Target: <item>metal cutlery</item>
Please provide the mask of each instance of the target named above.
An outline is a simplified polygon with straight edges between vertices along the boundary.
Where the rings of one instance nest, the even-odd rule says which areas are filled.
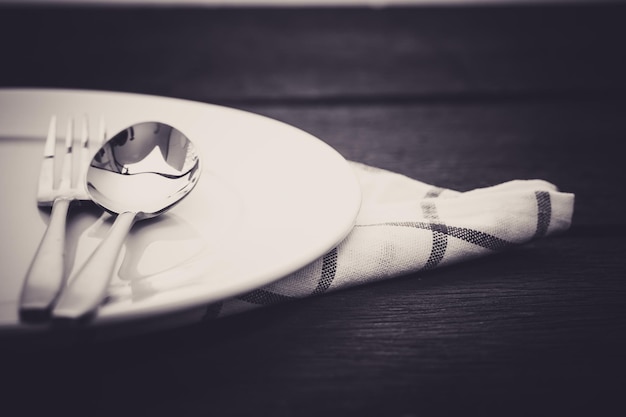
[[[104,124],[100,119],[99,132],[94,139],[90,141],[88,119],[84,117],[81,124],[78,150],[74,148],[75,136],[75,124],[73,119],[68,119],[65,134],[65,151],[63,155],[57,155],[56,147],[57,135],[57,116],[52,116],[49,125],[39,177],[37,193],[37,204],[41,207],[52,207],[49,222],[26,276],[22,289],[19,305],[20,318],[25,321],[39,321],[48,318],[52,308],[66,280],[65,257],[66,224],[69,207],[72,202],[90,199],[85,187],[85,178],[91,155],[90,146],[99,146],[106,136]],[[59,182],[55,184],[55,164],[60,158],[62,164]],[[74,167],[77,171],[73,178]]]

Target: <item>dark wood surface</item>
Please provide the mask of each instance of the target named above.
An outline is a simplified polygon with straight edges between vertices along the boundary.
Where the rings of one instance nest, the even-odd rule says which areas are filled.
[[[626,239],[623,152],[626,135],[626,7],[616,4],[588,6],[342,9],[44,8],[0,7],[0,85],[103,89],[164,95],[232,106],[277,118],[313,133],[350,159],[396,171],[426,182],[463,191],[518,178],[542,178],[576,194],[574,224],[567,234],[539,241],[487,258],[182,328],[106,342],[82,341],[72,346],[41,348],[6,342],[0,349],[0,407],[19,407],[24,415],[155,416],[312,416],[327,415],[392,416],[471,415],[624,415],[626,328]]]

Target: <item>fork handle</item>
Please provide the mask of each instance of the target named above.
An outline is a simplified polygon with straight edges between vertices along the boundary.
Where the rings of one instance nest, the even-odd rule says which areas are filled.
[[[52,313],[53,320],[60,321],[72,321],[91,317],[104,298],[120,251],[127,235],[132,227],[137,214],[132,212],[125,212],[118,215],[114,223],[104,239],[75,275],[70,278],[68,285],[61,295]]]
[[[42,319],[47,316],[64,283],[65,277],[65,243],[67,215],[71,199],[59,198],[54,200],[48,226],[44,234],[27,273],[20,299],[20,315],[25,321]]]

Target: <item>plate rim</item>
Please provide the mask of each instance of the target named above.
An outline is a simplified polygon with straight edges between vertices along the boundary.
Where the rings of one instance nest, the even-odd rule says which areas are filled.
[[[327,243],[323,249],[304,257],[307,261],[294,262],[298,266],[286,267],[281,272],[265,274],[273,276],[263,278],[264,282],[261,287],[281,279],[313,262],[339,244],[352,230],[361,206],[362,196],[358,180],[346,159],[334,148],[319,138],[300,128],[279,120],[260,114],[244,110],[221,105],[180,98],[140,93],[106,90],[59,88],[37,87],[0,87],[0,99],[8,94],[23,95],[43,93],[51,96],[70,94],[76,101],[81,95],[88,97],[96,95],[103,95],[122,100],[126,97],[150,100],[158,100],[164,104],[181,104],[198,107],[201,112],[203,108],[211,108],[223,111],[233,112],[243,117],[251,117],[260,118],[283,129],[291,129],[298,132],[304,138],[324,147],[340,159],[352,176],[353,188],[352,192],[356,198],[350,211],[350,223],[327,239]],[[119,324],[127,324],[155,317],[177,313],[187,310],[202,307],[206,308],[211,304],[253,290],[259,286],[251,287],[243,285],[234,291],[232,295],[222,297],[218,300],[201,297],[194,298],[191,302],[181,305],[177,303],[167,304],[136,311],[131,310],[121,314],[99,316],[91,322],[89,327],[98,327]],[[0,324],[0,334],[7,332],[23,330],[31,325],[19,323],[8,324]],[[3,126],[0,125],[0,137],[4,135]],[[36,326],[39,331],[43,328]]]

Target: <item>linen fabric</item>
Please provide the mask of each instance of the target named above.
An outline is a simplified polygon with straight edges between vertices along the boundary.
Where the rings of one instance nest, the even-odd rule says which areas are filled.
[[[542,180],[516,180],[485,188],[462,192],[436,187],[396,173],[350,161],[362,188],[362,204],[353,229],[340,244],[309,265],[269,285],[209,306],[205,319],[220,317],[280,302],[288,301],[440,267],[491,254],[540,238],[564,232],[571,226],[575,195],[561,192],[552,184]]]

